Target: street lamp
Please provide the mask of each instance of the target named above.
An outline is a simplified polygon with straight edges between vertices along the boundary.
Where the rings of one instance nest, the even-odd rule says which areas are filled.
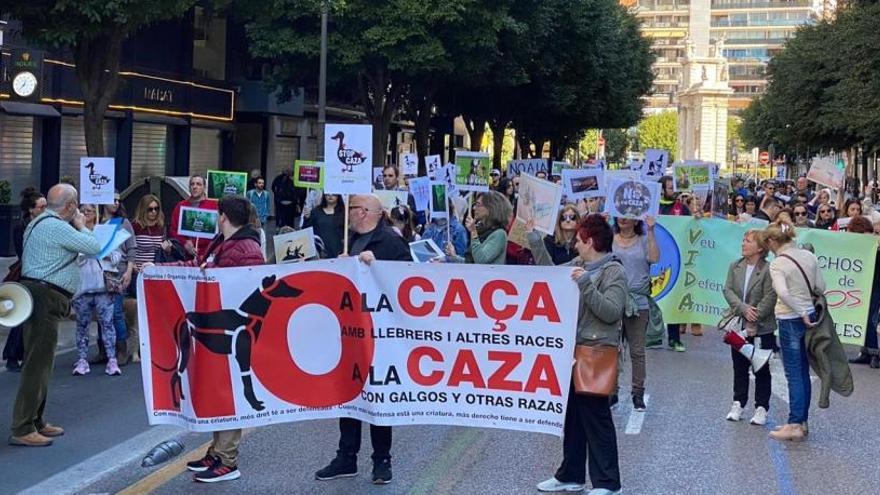
[[[320,50],[319,73],[318,104],[318,135],[318,153],[319,159],[323,160],[323,146],[322,146],[326,121],[326,100],[327,66],[327,37],[329,6],[329,0],[323,0],[321,7],[321,31]]]

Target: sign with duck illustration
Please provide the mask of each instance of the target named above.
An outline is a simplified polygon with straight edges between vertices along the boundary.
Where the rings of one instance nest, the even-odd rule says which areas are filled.
[[[81,200],[83,204],[114,204],[115,174],[115,159],[111,157],[81,157],[80,162],[80,190]]]
[[[369,194],[372,190],[372,169],[374,162],[372,155],[372,125],[342,124],[327,124],[325,128],[325,140],[324,144],[325,160],[325,192],[332,194]],[[377,164],[382,165],[381,159]]]

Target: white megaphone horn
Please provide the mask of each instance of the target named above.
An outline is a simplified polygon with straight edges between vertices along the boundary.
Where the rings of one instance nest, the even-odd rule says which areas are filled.
[[[33,299],[28,289],[23,285],[14,282],[0,283],[0,325],[8,327],[14,327],[22,324],[30,317],[33,309]]]
[[[724,333],[724,342],[731,346],[750,361],[752,369],[755,373],[767,365],[772,355],[772,351],[764,349],[757,348],[752,344],[747,342],[743,336],[734,330],[730,330]]]

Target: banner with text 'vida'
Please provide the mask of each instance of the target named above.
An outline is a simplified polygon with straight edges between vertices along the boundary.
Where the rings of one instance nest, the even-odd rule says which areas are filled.
[[[186,268],[149,268],[140,280],[138,300],[145,399],[151,424],[174,424],[195,431],[211,431],[321,418],[350,417],[381,425],[439,424],[523,430],[561,435],[572,364],[579,295],[568,268],[486,266],[376,262],[368,267],[353,258],[286,265],[201,270]]]
[[[756,226],[739,224],[719,219],[695,219],[691,217],[659,216],[655,234],[660,252],[660,261],[652,266],[652,293],[661,309],[666,323],[697,323],[716,325],[728,307],[723,292],[730,264],[741,257],[741,240],[746,231]],[[826,297],[841,341],[846,344],[863,345],[866,331],[875,331],[867,328],[868,313],[878,242],[877,236],[811,229],[798,229],[795,242],[802,246],[809,242],[813,247],[826,283]]]

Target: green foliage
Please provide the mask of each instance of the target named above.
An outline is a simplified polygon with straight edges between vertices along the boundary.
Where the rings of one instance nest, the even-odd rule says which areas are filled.
[[[670,150],[670,160],[675,160],[677,156],[677,144],[678,122],[676,111],[667,111],[645,117],[637,126],[637,134],[640,147],[642,151],[651,148]]]
[[[7,180],[0,180],[0,204],[9,204],[11,200],[11,183]]]
[[[604,131],[603,135],[606,139],[605,154],[607,162],[612,163],[623,163],[626,159],[626,154],[630,145],[629,141],[629,137],[625,129],[611,129]]]
[[[873,2],[856,2],[840,10],[835,20],[822,22],[799,29],[796,36],[788,41],[783,50],[772,59],[768,67],[771,81],[764,96],[755,100],[743,114],[742,136],[748,145],[765,148],[772,143],[778,153],[796,150],[830,148],[842,149],[859,144],[868,151],[880,147],[880,124],[876,117],[880,111],[880,89],[876,82],[880,77],[880,38],[876,34],[875,20],[880,16],[880,4]]]

